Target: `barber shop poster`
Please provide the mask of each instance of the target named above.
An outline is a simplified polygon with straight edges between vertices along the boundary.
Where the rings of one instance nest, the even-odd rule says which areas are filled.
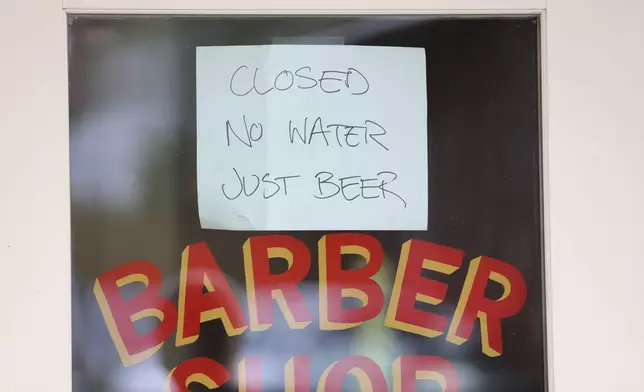
[[[73,391],[137,392],[160,391],[328,392],[343,391],[541,392],[547,389],[544,301],[539,31],[539,17],[433,17],[421,16],[342,17],[138,17],[74,16],[69,19],[71,207],[72,223]]]

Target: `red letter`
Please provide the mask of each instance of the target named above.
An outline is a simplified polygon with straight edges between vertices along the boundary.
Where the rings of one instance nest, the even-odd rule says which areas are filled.
[[[310,357],[306,356],[294,356],[287,362],[285,370],[285,384],[287,392],[310,392],[311,383],[310,376]]]
[[[250,320],[250,330],[255,331],[262,331],[271,327],[273,320],[273,299],[276,300],[291,329],[300,329],[305,327],[312,321],[312,317],[306,306],[302,295],[298,288],[297,284],[305,278],[311,267],[311,262],[309,250],[303,242],[286,235],[269,235],[249,238],[243,246],[248,301]],[[288,263],[289,267],[286,272],[279,274],[270,274],[270,258],[284,258]]]
[[[393,376],[394,392],[412,392],[417,390],[416,385],[417,380],[436,381],[441,387],[441,392],[459,392],[459,379],[455,368],[449,361],[440,357],[418,355],[420,356],[401,356],[394,361],[393,368]]]
[[[445,330],[448,321],[446,317],[414,308],[416,301],[434,305],[438,305],[444,300],[447,289],[447,284],[421,277],[421,270],[426,269],[449,275],[453,273],[460,267],[463,255],[462,251],[419,240],[410,240],[403,244],[398,268],[386,317],[385,326],[428,337],[436,337],[441,335]]]
[[[161,271],[153,264],[146,261],[135,261],[106,272],[97,278],[94,287],[94,292],[110,334],[124,366],[134,365],[148,358],[161,348],[164,341],[173,333],[177,319],[177,310],[172,302],[158,295],[162,282]],[[147,317],[157,317],[160,321],[160,325],[153,330],[139,336],[133,322]],[[121,287],[134,282],[142,283],[147,287],[143,292],[128,300],[124,300],[120,291]]]
[[[356,377],[360,387],[360,392],[388,392],[386,380],[379,366],[372,360],[363,356],[351,356],[333,363],[324,373],[320,379],[318,385],[317,392],[335,391],[341,391],[344,378],[347,373],[351,374]]]
[[[513,266],[507,263],[484,256],[481,256],[471,262],[464,286],[447,337],[447,341],[460,345],[469,339],[477,316],[481,320],[482,349],[485,354],[491,357],[496,357],[503,353],[501,325],[501,319],[513,316],[520,311],[526,301],[526,285],[521,273]],[[483,295],[489,279],[503,285],[504,294],[497,300],[488,299]]]
[[[239,392],[261,392],[261,360],[256,357],[245,357],[247,358],[242,358],[238,365],[238,388]]]
[[[321,238],[318,245],[319,256],[320,324],[320,330],[341,330],[351,328],[376,317],[380,312],[384,304],[384,295],[379,285],[371,279],[381,268],[384,256],[382,248],[377,239],[371,236],[362,234],[330,234]],[[355,254],[363,256],[368,263],[360,269],[342,269],[342,258],[343,254]],[[344,297],[353,297],[361,300],[363,306],[353,309],[343,309],[342,303]]]
[[[287,363],[285,367],[285,391],[290,392],[310,392],[310,361],[309,357],[296,357],[291,358]],[[256,357],[245,357],[239,362],[238,369],[238,386],[239,392],[261,392],[261,360]]]
[[[172,392],[190,392],[189,385],[194,382],[204,386],[210,389],[215,389],[220,387],[226,383],[230,378],[228,371],[218,362],[209,358],[200,357],[188,360],[184,362],[170,372],[168,379],[168,386],[167,391]]]
[[[198,339],[201,323],[221,318],[223,324],[228,336],[234,336],[240,334],[247,328],[241,308],[215,259],[210,252],[205,242],[187,246],[183,252],[179,285],[178,320],[176,340],[176,345],[180,346],[192,343]],[[208,294],[203,294],[203,286],[208,290]]]

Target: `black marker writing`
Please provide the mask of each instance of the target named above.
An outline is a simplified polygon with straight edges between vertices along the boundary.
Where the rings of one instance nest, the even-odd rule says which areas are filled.
[[[346,82],[346,86],[349,87],[352,74],[357,74],[357,78],[356,79],[360,80],[365,83],[364,88],[362,91],[355,92],[352,92],[353,95],[362,95],[369,91],[370,86],[367,78],[358,70],[354,68],[349,68],[347,73]]]
[[[340,88],[337,87],[337,83],[331,83],[331,85],[335,85],[336,88],[331,87],[331,89],[324,88],[326,87],[324,86],[329,84],[328,81],[335,81],[342,82],[343,80],[342,78],[334,77],[332,76],[336,76],[345,75],[345,79],[348,74],[346,72],[336,71],[323,71],[320,79],[319,80],[320,85],[320,89],[326,93],[335,93],[340,91]],[[345,80],[345,86],[349,87],[348,86],[348,82],[349,81]],[[331,76],[327,76],[328,73]]]
[[[256,174],[251,174],[249,178],[251,179],[247,182],[247,176],[240,175],[236,168],[232,168],[235,175],[235,188],[238,189],[237,193],[228,193],[226,190],[227,184],[222,184],[221,186],[222,194],[229,200],[237,200],[243,193],[246,197],[250,197],[256,194],[261,186],[262,190],[261,194],[264,199],[269,199],[281,193],[285,196],[288,196],[288,180],[289,180],[301,177],[300,175],[295,175],[271,177],[270,173],[265,173],[261,178]]]
[[[317,140],[324,141],[325,145],[330,146],[328,134],[333,134],[337,146],[344,147],[355,148],[363,144],[367,145],[374,142],[384,149],[389,151],[389,149],[380,138],[388,133],[383,126],[372,120],[366,120],[363,125],[356,125],[333,123],[325,126],[321,117],[317,117],[312,123],[307,116],[303,122],[302,127],[299,127],[291,120],[288,125],[288,135],[291,144],[301,143],[310,145]],[[314,140],[313,136],[319,135]]]
[[[258,141],[262,138],[264,134],[264,130],[263,125],[259,122],[255,123],[251,123],[249,127],[245,114],[242,117],[246,134],[244,139],[237,134],[234,130],[229,120],[226,121],[226,133],[227,145],[230,146],[231,138],[231,133],[240,141],[245,145],[252,148],[254,142]]]
[[[389,171],[383,171],[377,174],[376,178],[362,178],[362,176],[349,176],[336,178],[333,172],[321,171],[314,176],[317,183],[317,193],[313,196],[318,199],[329,199],[340,195],[345,200],[350,202],[359,198],[364,200],[381,198],[386,199],[388,195],[397,199],[403,203],[403,207],[407,208],[407,202],[398,194],[391,190],[388,186],[394,182],[398,177],[396,173]]]
[[[305,75],[303,75],[303,71],[307,69],[310,74],[311,70],[311,66],[304,66],[295,71],[296,76],[301,79],[307,80],[313,83],[313,84],[309,83],[308,85],[304,85],[298,84],[298,88],[301,89],[310,89],[316,87],[318,83],[316,79],[310,77]]]
[[[377,143],[386,150],[390,150],[375,137],[384,136],[387,132],[384,127],[374,121],[370,120],[366,120],[365,123],[368,128],[371,124],[380,129],[381,133],[375,133],[378,131],[371,133],[369,133],[369,137],[375,142]],[[367,133],[365,133],[365,143],[369,142],[366,139]]]
[[[246,92],[240,93],[242,92],[237,92],[233,85],[236,76],[239,71],[243,69],[247,70],[249,68],[245,65],[241,65],[243,66],[238,67],[232,75],[229,86],[230,90],[234,95],[239,96],[245,96],[249,94],[253,89],[252,85]]]
[[[294,82],[294,77],[292,72],[286,70],[282,70],[277,76],[274,81],[274,86],[277,90],[281,91],[285,91],[289,89],[293,86]]]
[[[293,72],[285,69],[278,72],[275,76],[261,77],[259,67],[255,68],[252,72],[247,65],[241,65],[232,73],[229,83],[229,88],[232,94],[239,97],[247,96],[253,92],[259,95],[264,95],[274,91],[287,91],[292,89],[307,90],[317,87],[326,94],[334,94],[344,90],[353,95],[364,95],[370,90],[370,83],[364,74],[356,68],[350,67],[345,70],[323,70],[313,76],[312,66],[303,66]],[[258,80],[269,80],[260,87]]]

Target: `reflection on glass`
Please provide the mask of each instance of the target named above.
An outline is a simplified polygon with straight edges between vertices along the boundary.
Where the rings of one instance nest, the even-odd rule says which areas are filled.
[[[241,358],[259,357],[262,371],[245,374],[249,384],[260,379],[263,392],[285,390],[285,366],[293,355],[310,355],[310,390],[316,390],[320,378],[332,362],[351,355],[364,355],[377,363],[392,389],[392,362],[401,355],[435,355],[450,359],[459,372],[460,391],[545,391],[544,333],[543,326],[538,80],[538,29],[534,18],[326,17],[109,18],[111,17],[75,17],[70,22],[70,127],[73,258],[73,343],[74,391],[152,392],[166,390],[170,371],[189,358],[204,357],[216,360],[230,370],[232,379],[218,390],[238,390]],[[288,43],[323,44],[340,42],[345,44],[424,47],[427,53],[429,161],[430,186],[429,227],[426,232],[369,232],[381,242],[386,254],[383,269],[374,277],[386,295],[382,314],[358,327],[335,332],[321,331],[318,327],[319,293],[316,248],[322,232],[287,233],[306,243],[313,255],[313,267],[300,289],[314,320],[308,328],[291,330],[275,304],[275,323],[265,332],[246,332],[229,339],[220,321],[203,323],[198,341],[177,348],[174,332],[157,354],[134,366],[123,366],[96,300],[95,280],[101,273],[135,260],[151,260],[163,274],[162,296],[178,303],[181,252],[187,245],[206,242],[245,312],[247,305],[242,246],[248,237],[262,233],[201,230],[196,203],[195,52],[196,46]],[[520,315],[503,325],[506,354],[494,360],[482,354],[478,326],[470,343],[459,346],[445,343],[445,337],[430,339],[383,326],[402,243],[412,237],[466,250],[464,263],[484,253],[510,261],[521,270],[528,286],[528,299]],[[425,310],[452,317],[467,271],[465,266],[451,276],[428,275],[449,285],[443,304]],[[158,321],[146,317],[134,323],[140,334],[155,328]],[[135,296],[144,286],[126,285],[122,296]],[[356,379],[348,376],[342,390],[358,391]],[[419,382],[417,390],[437,391],[438,383]],[[358,267],[362,259],[347,260],[349,266]],[[192,392],[208,389],[192,384]]]

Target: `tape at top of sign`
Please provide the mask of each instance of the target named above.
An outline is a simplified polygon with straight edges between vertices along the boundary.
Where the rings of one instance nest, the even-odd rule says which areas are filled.
[[[344,37],[306,36],[299,36],[297,37],[273,37],[271,41],[273,45],[344,45]]]
[[[426,69],[424,48],[327,45],[202,46],[197,49],[197,153],[199,217],[203,228],[231,230],[423,230],[427,228],[428,185]]]

